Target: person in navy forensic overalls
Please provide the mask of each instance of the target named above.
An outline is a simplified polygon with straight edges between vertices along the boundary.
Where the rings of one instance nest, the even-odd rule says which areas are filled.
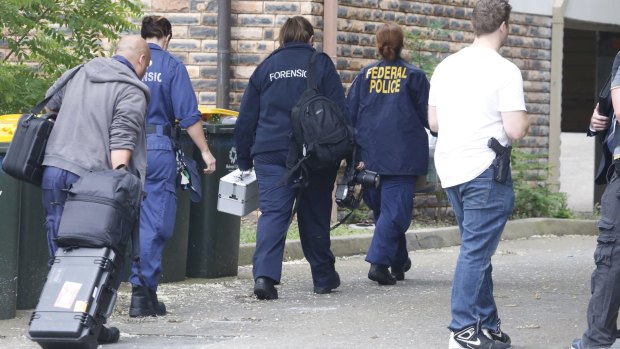
[[[141,210],[140,227],[141,269],[146,285],[142,284],[138,274],[137,266],[133,262],[130,280],[132,287],[132,295],[129,313],[130,317],[166,315],[165,305],[158,301],[156,292],[161,268],[161,260],[164,244],[172,235],[175,223],[176,207],[176,181],[177,169],[175,149],[175,121],[179,120],[180,127],[187,129],[187,133],[200,151],[207,168],[202,171],[207,175],[215,171],[215,159],[209,150],[204,133],[196,99],[187,70],[181,62],[166,51],[172,36],[172,26],[166,18],[159,16],[147,16],[142,21],[141,35],[148,43],[151,53],[151,62],[142,80],[149,87],[151,98],[146,119],[147,145],[147,169],[145,187],[146,196]]]
[[[259,206],[261,213],[257,225],[256,248],[253,259],[254,292],[258,299],[278,299],[278,294],[275,285],[280,283],[285,240],[297,191],[286,184],[279,184],[287,171],[286,164],[291,132],[290,117],[291,110],[307,87],[306,73],[310,57],[315,50],[312,46],[314,31],[312,26],[304,17],[296,16],[287,20],[280,29],[279,38],[280,46],[257,67],[250,79],[243,96],[235,130],[235,138],[237,150],[237,163],[240,170],[249,170],[254,167],[259,185]],[[310,170],[307,187],[300,194],[297,213],[301,244],[304,254],[310,265],[315,293],[322,294],[329,293],[340,285],[339,276],[335,269],[335,259],[330,247],[330,222],[332,203],[332,192],[339,164],[334,164],[333,168]],[[344,91],[338,74],[330,58],[324,54],[318,54],[315,68],[317,84],[320,91],[344,110]]]
[[[411,266],[411,261],[408,256],[405,234],[412,221],[414,189],[417,176],[426,175],[429,157],[428,138],[425,128],[428,128],[427,108],[429,88],[429,83],[424,72],[415,66],[404,61],[400,56],[403,45],[403,31],[396,23],[386,23],[380,27],[376,35],[376,44],[381,60],[362,69],[354,79],[347,98],[347,114],[356,130],[358,170],[365,169],[379,173],[381,177],[380,186],[376,189],[364,189],[363,200],[373,212],[375,221],[375,232],[365,260],[371,264],[368,277],[382,285],[393,285],[398,280],[404,280],[404,274]]]

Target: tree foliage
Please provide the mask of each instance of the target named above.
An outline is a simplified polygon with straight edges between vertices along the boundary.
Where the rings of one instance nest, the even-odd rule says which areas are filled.
[[[435,43],[433,40],[444,39],[449,35],[449,30],[443,29],[444,23],[437,21],[430,21],[427,26],[422,30],[404,31],[405,37],[404,49],[408,52],[410,62],[414,64],[423,71],[430,77],[441,60],[441,53],[445,54],[449,53],[449,48],[444,44]]]
[[[131,20],[141,14],[141,6],[131,0],[0,0],[0,48],[6,49],[4,56],[0,56],[0,75],[2,79],[0,85],[0,113],[21,112],[41,98],[49,82],[57,77],[67,69],[94,57],[105,55],[103,41],[116,41],[122,33],[137,29]],[[5,79],[11,76],[19,76],[19,79]],[[43,83],[33,82],[40,79]]]

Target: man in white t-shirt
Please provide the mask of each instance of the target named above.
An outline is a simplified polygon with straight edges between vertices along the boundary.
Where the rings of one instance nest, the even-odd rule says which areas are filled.
[[[508,24],[511,8],[507,0],[477,0],[473,11],[472,20],[475,36],[473,44],[448,57],[438,65],[432,76],[429,100],[429,123],[432,130],[438,133],[435,155],[436,169],[456,216],[461,236],[461,247],[454,274],[451,304],[452,320],[448,328],[452,331],[449,342],[449,349],[466,348],[511,349],[509,336],[502,332],[493,294],[491,258],[497,248],[504,226],[514,206],[514,193],[509,171],[507,178],[502,184],[494,179],[492,164],[497,154],[487,145],[491,137],[495,138],[504,146],[509,145],[511,141],[523,138],[530,126],[525,106],[522,77],[519,68],[497,53],[508,37]]]

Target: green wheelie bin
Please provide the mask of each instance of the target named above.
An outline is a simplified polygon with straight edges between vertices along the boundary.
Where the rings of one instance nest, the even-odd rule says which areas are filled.
[[[42,193],[40,188],[28,183],[23,182],[21,192],[20,219],[19,250],[19,263],[17,302],[17,309],[31,309],[36,307],[42,290],[46,280],[49,269],[48,264],[50,258],[47,243],[47,231],[45,225],[45,215],[42,203]]]
[[[2,134],[0,134],[0,173],[0,212],[2,224],[2,229],[0,229],[0,268],[0,320],[9,319],[15,317],[17,302],[18,257],[19,241],[19,215],[21,196],[21,183],[8,175],[1,170],[1,164],[8,147],[8,143],[9,139],[2,139]]]
[[[2,239],[0,250],[0,298],[0,313],[4,313],[5,306],[10,316],[13,301],[16,309],[31,309],[36,306],[48,272],[49,253],[47,246],[46,229],[44,225],[45,219],[41,198],[41,189],[33,185],[16,180],[0,171],[0,211],[4,216],[2,217],[3,227],[1,231]],[[0,116],[0,157],[5,156],[20,114],[10,114]],[[12,277],[9,281],[4,280],[6,274]],[[14,292],[16,297],[11,296]]]
[[[16,309],[31,309],[36,306],[48,272],[49,253],[47,246],[46,229],[44,225],[45,219],[41,198],[41,189],[33,185],[21,182],[11,178],[6,174],[2,174],[1,184],[5,189],[1,188],[0,206],[4,215],[2,219],[3,225],[2,234],[4,235],[1,250],[2,266],[10,267],[15,253],[17,258],[17,275],[13,278],[9,288],[16,287]],[[6,154],[7,149],[20,114],[9,114],[0,116],[0,133],[1,155]],[[17,235],[10,233],[15,228],[17,228]],[[12,207],[6,208],[7,202]],[[9,296],[7,303],[12,302]],[[2,200],[3,195],[7,200]],[[1,301],[4,303],[4,296]]]
[[[217,211],[219,179],[236,169],[236,150],[233,134],[235,125],[227,124],[205,124],[204,128],[207,135],[209,147],[216,160],[216,171],[209,175],[202,175],[202,202],[191,204],[187,265],[187,277],[213,278],[237,275],[240,237],[240,217]],[[204,163],[199,152],[195,151],[194,157],[200,169],[205,167]]]

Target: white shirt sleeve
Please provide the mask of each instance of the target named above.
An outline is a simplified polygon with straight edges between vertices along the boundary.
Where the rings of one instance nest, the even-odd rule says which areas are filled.
[[[501,112],[506,112],[526,110],[523,87],[523,81],[521,73],[518,67],[511,63],[509,69],[506,74],[506,78],[499,91],[499,99],[498,110]]]
[[[432,106],[437,106],[437,92],[439,88],[440,76],[440,65],[438,65],[434,71],[430,81],[430,88],[429,93],[428,104]]]

